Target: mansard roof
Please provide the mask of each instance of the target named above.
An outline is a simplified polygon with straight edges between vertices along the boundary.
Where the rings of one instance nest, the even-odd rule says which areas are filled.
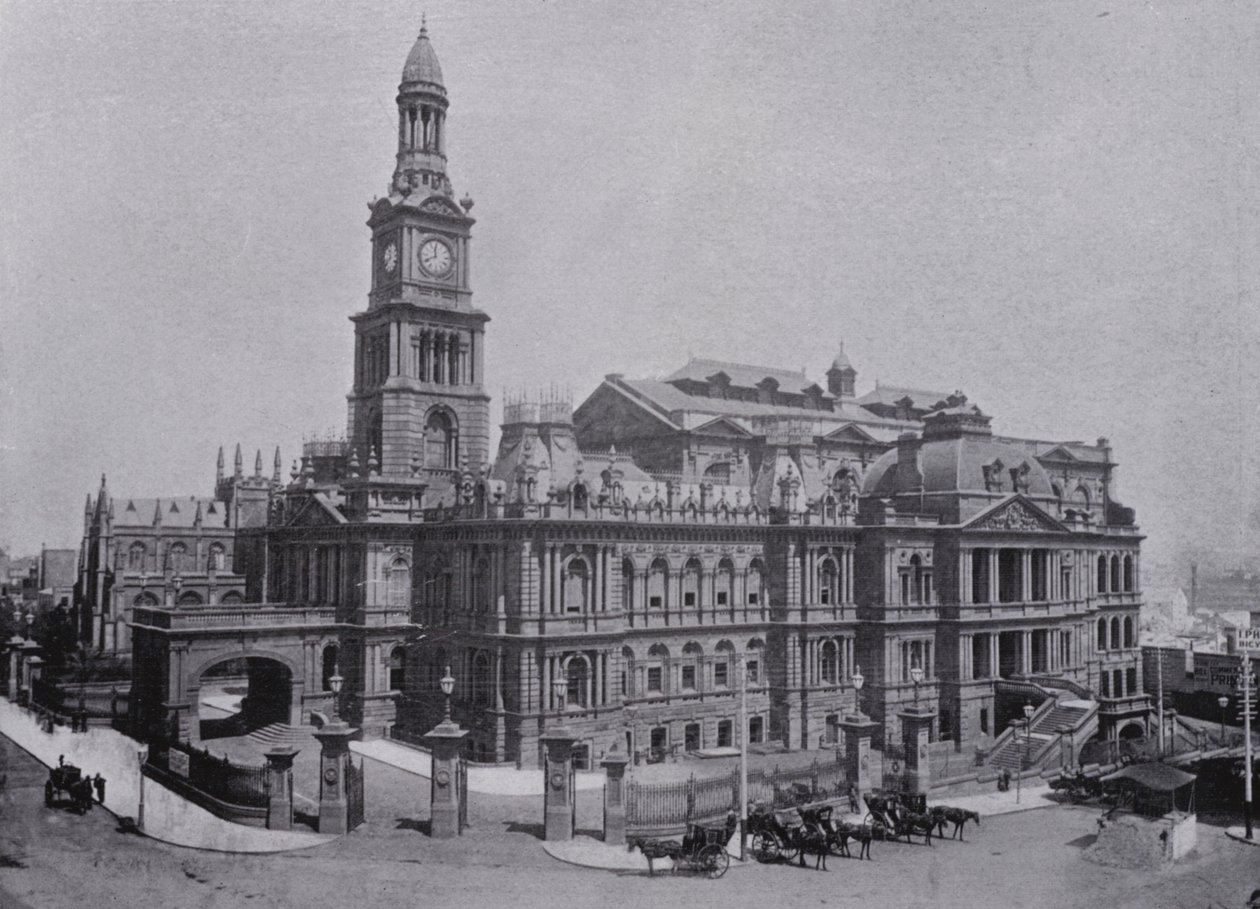
[[[952,393],[881,384],[877,381],[875,388],[858,399],[858,404],[865,406],[876,405],[895,406],[904,398],[910,398],[912,407],[918,410],[934,410],[937,404],[947,400]]]
[[[815,384],[803,372],[699,358],[692,358],[686,365],[664,378],[663,382],[670,383],[681,380],[703,382],[720,373],[724,374],[733,386],[757,389],[767,379],[773,379],[781,389],[800,394]]]

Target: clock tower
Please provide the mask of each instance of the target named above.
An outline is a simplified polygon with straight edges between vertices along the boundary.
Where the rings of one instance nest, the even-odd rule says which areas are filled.
[[[466,196],[456,203],[447,170],[446,116],[449,104],[440,66],[424,26],[405,62],[398,94],[398,149],[388,195],[370,204],[372,267],[367,309],[350,317],[355,326],[354,384],[348,399],[348,438],[365,477],[379,475],[383,481],[407,478],[427,480],[426,505],[450,499],[450,487],[464,467],[477,471],[489,458],[489,398],[483,389],[484,329],[489,317],[472,305],[469,262],[472,200]]]

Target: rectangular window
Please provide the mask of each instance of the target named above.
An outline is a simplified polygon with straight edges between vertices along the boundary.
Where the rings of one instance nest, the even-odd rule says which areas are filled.
[[[716,604],[719,606],[728,606],[728,596],[726,591],[718,591],[716,595]]]
[[[649,597],[649,607],[653,609],[660,609],[662,606],[662,597],[655,595]]]
[[[754,685],[759,683],[759,660],[748,660],[746,664],[746,677],[748,684]]]
[[[647,687],[649,693],[660,693],[662,690],[662,669],[658,666],[647,668]]]
[[[726,662],[714,663],[714,684],[718,687],[728,687],[728,665]]]
[[[748,594],[748,605],[753,606],[758,605],[758,593],[755,591],[750,591]]]
[[[987,735],[989,732],[989,711],[987,707],[981,707],[979,714],[979,718],[980,732]]]
[[[820,590],[820,603],[827,606],[830,602],[830,589],[824,584]]]
[[[696,593],[689,591],[684,593],[684,606],[689,607],[694,607],[696,604]]]
[[[717,747],[732,747],[732,739],[733,725],[731,720],[719,720],[717,727]]]
[[[683,690],[695,690],[696,686],[696,667],[693,665],[686,665],[681,668],[681,679]]]
[[[628,676],[627,672],[623,670],[620,674],[620,691],[622,696],[628,696]]]

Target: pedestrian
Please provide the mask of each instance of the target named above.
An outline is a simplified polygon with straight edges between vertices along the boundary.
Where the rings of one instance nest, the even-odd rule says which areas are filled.
[[[859,812],[857,793],[854,785],[851,782],[848,787],[848,799],[851,813],[856,814]]]
[[[106,781],[100,773],[98,772],[93,779],[93,785],[95,789],[98,803],[103,805],[105,798],[105,791]]]

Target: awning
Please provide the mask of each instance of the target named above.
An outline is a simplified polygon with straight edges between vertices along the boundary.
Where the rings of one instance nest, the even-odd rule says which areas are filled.
[[[1117,780],[1130,780],[1140,786],[1154,791],[1172,792],[1196,780],[1196,776],[1164,763],[1153,762],[1127,766],[1102,778],[1103,782]]]

